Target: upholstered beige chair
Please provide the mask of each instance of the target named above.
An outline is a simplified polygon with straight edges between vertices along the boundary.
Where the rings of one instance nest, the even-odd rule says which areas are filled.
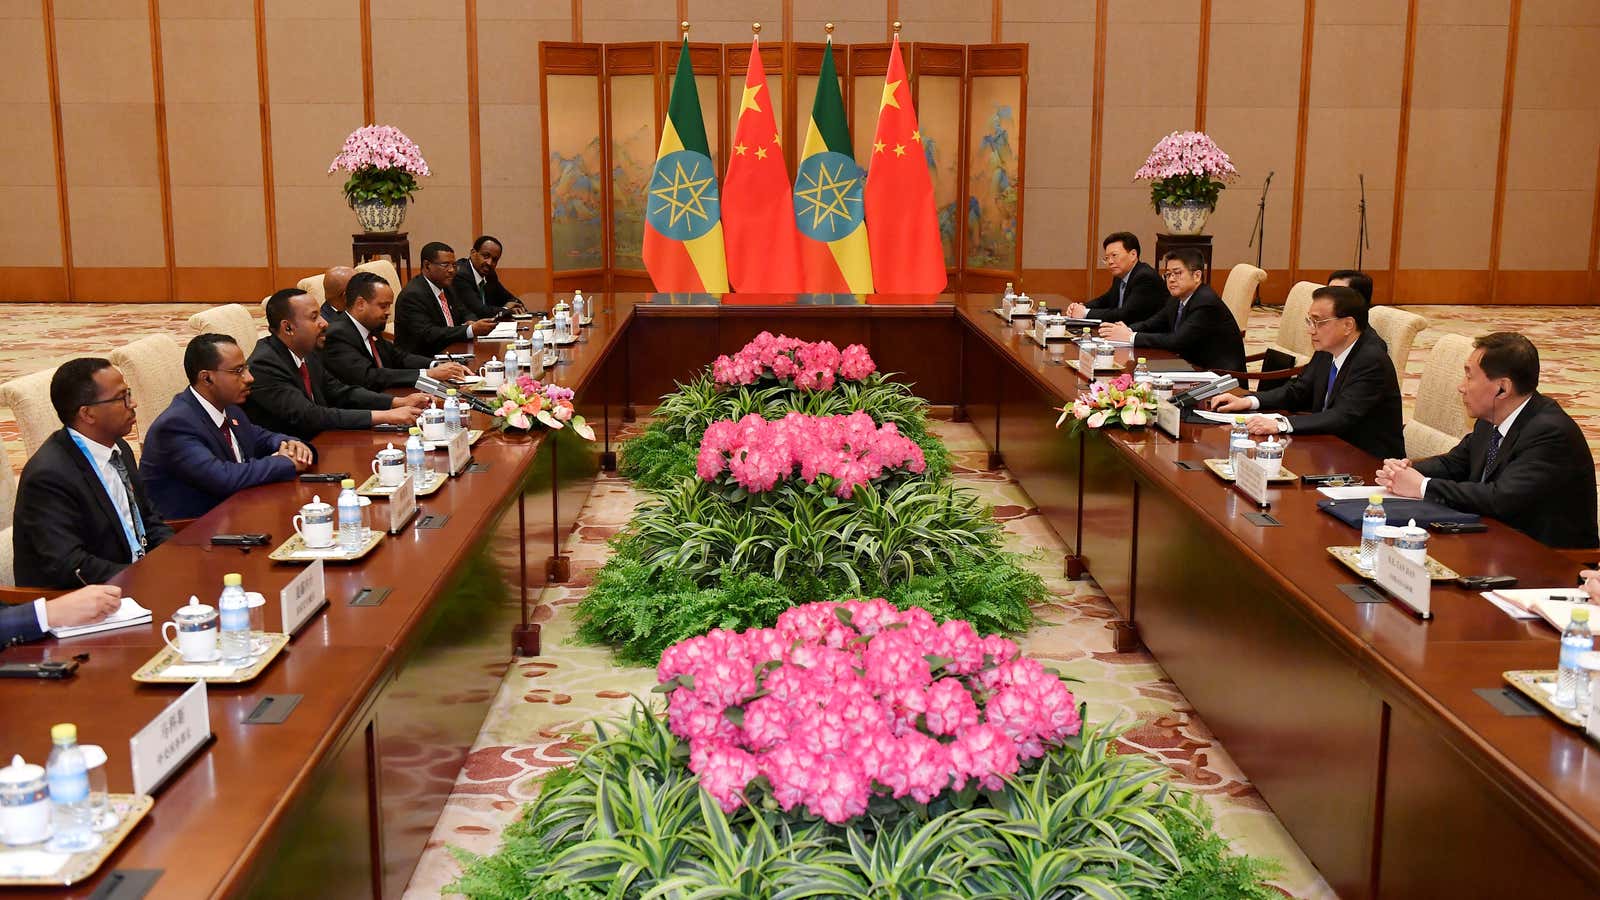
[[[155,334],[111,351],[109,359],[121,371],[138,406],[138,420],[147,428],[167,408],[174,396],[189,385],[183,367],[183,351],[169,334]]]
[[[1449,452],[1471,428],[1471,422],[1457,390],[1463,376],[1463,367],[1473,351],[1471,339],[1460,335],[1447,334],[1441,336],[1430,352],[1421,379],[1411,420],[1404,425],[1404,437],[1407,456],[1414,460]]]
[[[1250,309],[1255,296],[1257,287],[1266,280],[1267,273],[1263,270],[1247,263],[1238,263],[1230,271],[1221,295],[1224,302],[1233,314],[1242,333],[1247,327]]]
[[[303,290],[314,298],[320,307],[326,300],[324,288],[324,275],[318,274],[301,279],[296,285],[297,288]]]
[[[387,259],[375,259],[362,263],[354,268],[359,272],[371,272],[384,278],[397,296],[404,286],[400,279],[395,263]]]
[[[225,334],[235,339],[244,355],[248,358],[260,336],[261,329],[247,308],[239,304],[230,304],[207,309],[188,318],[188,325],[196,334],[211,333]]]
[[[1425,317],[1390,306],[1371,307],[1369,314],[1369,325],[1386,343],[1398,377],[1404,381],[1409,356],[1417,335],[1428,326]]]
[[[16,489],[16,481],[5,442],[0,440],[0,528],[8,527],[12,522],[15,503]]]
[[[23,442],[25,455],[29,457],[40,448],[48,437],[62,426],[50,400],[49,386],[56,369],[54,367],[22,376],[0,386],[0,404],[13,410]]]
[[[9,525],[0,529],[0,587],[15,587],[14,555],[13,540],[13,529]]]
[[[1282,312],[1276,337],[1268,348],[1294,358],[1296,366],[1308,363],[1314,351],[1305,322],[1313,297],[1314,291],[1324,285],[1314,282],[1302,281],[1295,284],[1288,293]]]

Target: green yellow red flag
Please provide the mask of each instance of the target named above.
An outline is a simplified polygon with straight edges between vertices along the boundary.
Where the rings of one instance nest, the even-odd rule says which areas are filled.
[[[684,36],[657,156],[646,191],[643,259],[658,292],[725,293],[729,290],[721,220],[719,192],[690,61],[688,41]]]
[[[865,175],[854,159],[843,101],[829,38],[820,70],[818,86],[795,178],[793,206],[800,239],[804,287],[809,292],[866,294],[873,291],[872,265],[865,225],[863,198]]]

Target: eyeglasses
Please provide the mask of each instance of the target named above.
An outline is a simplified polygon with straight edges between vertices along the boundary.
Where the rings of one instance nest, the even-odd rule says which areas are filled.
[[[453,269],[455,266],[454,262],[433,261],[424,264],[427,265],[436,266],[440,268]]]
[[[1306,327],[1310,330],[1316,330],[1328,323],[1336,320],[1342,317],[1334,316],[1320,319],[1307,316],[1304,320]]]
[[[127,408],[131,409],[133,405],[130,388],[110,397],[88,402],[82,405],[89,406],[100,405],[115,402],[120,402]]]
[[[1169,281],[1184,277],[1189,274],[1187,270],[1181,269],[1167,270],[1161,273],[1163,279]]]
[[[221,372],[225,372],[233,375],[236,377],[241,377],[250,370],[250,364],[246,363],[236,367],[212,369],[208,371]]]

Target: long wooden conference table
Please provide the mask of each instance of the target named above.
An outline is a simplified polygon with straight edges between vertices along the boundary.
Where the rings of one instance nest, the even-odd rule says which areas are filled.
[[[444,527],[392,536],[361,564],[328,567],[329,604],[255,683],[210,688],[214,742],[159,792],[154,810],[96,876],[69,891],[33,891],[34,896],[84,896],[116,870],[161,869],[151,896],[397,896],[406,883],[506,665],[520,584],[565,577],[558,547],[599,467],[613,463],[618,430],[680,380],[764,330],[868,346],[882,370],[901,373],[931,403],[971,422],[1069,546],[1068,571],[1092,575],[1120,613],[1119,638],[1145,644],[1342,897],[1588,896],[1600,892],[1600,750],[1547,715],[1507,716],[1473,691],[1500,688],[1502,670],[1554,667],[1555,634],[1542,624],[1512,620],[1471,591],[1437,584],[1433,619],[1424,622],[1394,603],[1354,603],[1338,586],[1357,580],[1324,550],[1358,541],[1355,532],[1315,508],[1316,491],[1294,484],[1270,493],[1278,528],[1252,524],[1253,504],[1208,472],[1178,465],[1226,455],[1226,428],[1192,427],[1177,441],[1151,429],[1074,434],[1054,428],[1055,411],[1085,385],[1077,370],[989,312],[994,297],[887,298],[616,295],[595,297],[595,323],[547,378],[574,388],[599,441],[487,435],[474,450],[486,470],[460,476],[422,504]],[[176,696],[176,689],[137,685],[128,676],[160,647],[157,627],[193,592],[211,603],[224,571],[242,571],[247,588],[273,596],[299,569],[207,543],[213,533],[261,530],[284,536],[294,510],[328,485],[288,483],[248,490],[192,524],[117,580],[155,614],[156,625],[10,649],[8,660],[91,656],[70,681],[0,683],[0,749],[42,761],[50,722],[77,721],[84,740],[107,747],[112,791],[131,790],[126,739]],[[1429,553],[1463,574],[1514,574],[1524,586],[1571,584],[1574,562],[1493,521],[1487,534],[1433,537]],[[1294,437],[1284,463],[1294,473],[1372,473],[1378,461],[1334,438]],[[361,472],[392,435],[343,431],[318,437],[319,470]],[[522,522],[520,570],[504,571],[488,554],[497,523],[513,514]],[[303,696],[283,725],[242,724],[265,695]],[[379,605],[349,605],[365,587],[390,589]]]

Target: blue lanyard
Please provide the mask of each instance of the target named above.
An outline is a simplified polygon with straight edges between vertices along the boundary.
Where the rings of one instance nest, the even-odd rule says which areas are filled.
[[[137,500],[126,483],[124,487],[132,523],[123,518],[121,522],[130,551],[135,561],[143,557],[147,549],[147,539],[141,514],[138,508]],[[115,509],[114,495],[104,473],[91,452],[79,437],[69,431],[69,436],[88,461],[91,469],[101,481],[102,486]]]

